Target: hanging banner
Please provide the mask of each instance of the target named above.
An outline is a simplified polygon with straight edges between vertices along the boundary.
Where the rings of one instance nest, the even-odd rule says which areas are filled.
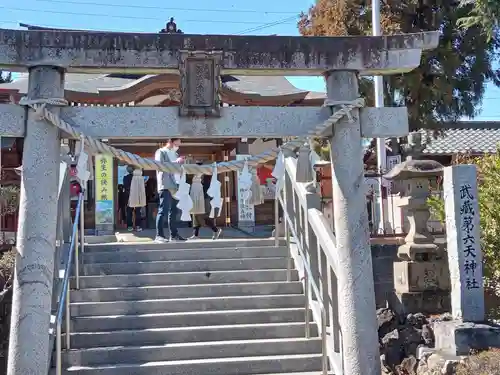
[[[241,171],[239,169],[237,172],[238,191],[237,195],[238,201],[238,223],[239,227],[251,227],[255,226],[255,210],[254,206],[247,203],[245,198],[244,191],[239,183]],[[244,160],[250,157],[250,155],[236,155],[236,160]]]
[[[112,232],[114,228],[114,212],[113,195],[114,191],[113,180],[113,157],[108,155],[95,155],[95,197],[96,201],[95,214],[95,221],[97,232]]]

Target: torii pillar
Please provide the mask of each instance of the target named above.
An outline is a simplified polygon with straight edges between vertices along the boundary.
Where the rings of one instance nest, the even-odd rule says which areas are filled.
[[[338,273],[338,298],[340,322],[342,337],[342,350],[344,375],[380,375],[381,371],[378,337],[375,296],[368,224],[368,217],[365,196],[365,190],[361,124],[359,110],[355,108],[352,112],[353,122],[344,117],[333,126],[331,140],[331,158],[332,168],[334,227],[337,241]],[[351,101],[359,98],[357,72],[337,71],[326,73],[327,96],[330,101]]]
[[[49,334],[57,224],[58,191],[60,160],[60,143],[59,130],[44,120],[40,120],[34,111],[28,110],[22,165],[21,188],[15,263],[8,363],[7,375],[38,375],[47,374],[49,366]],[[50,66],[36,66],[29,69],[28,99],[64,98],[64,73],[61,68]],[[53,112],[58,114],[61,109],[51,108]]]

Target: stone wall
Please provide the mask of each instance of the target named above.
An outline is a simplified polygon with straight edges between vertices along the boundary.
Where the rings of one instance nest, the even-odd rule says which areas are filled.
[[[393,264],[397,259],[397,250],[399,245],[393,244],[371,244],[375,290],[376,304],[378,308],[386,308],[389,301],[393,301],[394,291]]]

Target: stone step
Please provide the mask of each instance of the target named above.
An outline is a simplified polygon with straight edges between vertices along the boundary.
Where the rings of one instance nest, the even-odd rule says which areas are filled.
[[[305,333],[305,322],[287,322],[285,323],[272,323],[252,324],[188,327],[155,328],[140,330],[126,330],[103,332],[79,332],[71,333],[71,348],[76,349],[119,346],[141,346],[162,345],[176,343],[220,341],[259,339],[296,338],[304,337]],[[311,324],[310,328],[312,337],[316,337],[318,333],[317,328],[315,324]]]
[[[65,367],[81,365],[92,366],[116,363],[141,363],[157,361],[164,361],[219,358],[273,355],[308,354],[321,353],[321,340],[317,338],[286,338],[284,339],[242,340],[215,342],[210,341],[206,342],[170,343],[164,345],[152,346],[105,347],[88,349],[72,350],[63,354],[63,362]]]
[[[158,285],[179,285],[208,284],[259,282],[286,281],[286,270],[282,269],[268,269],[264,270],[238,270],[202,272],[156,273],[148,274],[109,275],[89,276],[80,276],[80,288],[87,288],[139,287]],[[291,273],[291,281],[298,281],[298,272],[292,268]],[[72,284],[74,287],[74,279],[72,279]]]
[[[129,287],[82,289],[71,292],[71,302],[85,302],[98,301],[102,302],[115,301],[125,301],[178,298],[190,298],[224,296],[238,296],[284,294],[299,294],[303,292],[302,283],[298,281],[294,282],[280,281],[282,282],[242,283],[231,284],[187,285],[153,286],[141,287]]]
[[[74,375],[163,375],[167,374],[172,375],[205,375],[209,374],[214,375],[237,375],[242,374],[251,375],[255,374],[278,373],[283,373],[295,371],[313,371],[321,369],[321,354],[295,354],[291,355],[284,355],[252,357],[225,358],[185,360],[162,362],[152,362],[133,364],[124,364],[92,366],[85,367],[81,366],[76,366],[68,368],[64,373]]]
[[[112,252],[128,250],[175,250],[194,249],[233,248],[264,247],[275,246],[274,238],[266,239],[243,238],[241,239],[222,239],[215,241],[209,239],[205,240],[200,240],[181,242],[173,242],[164,244],[151,242],[120,242],[96,244],[87,244],[85,247],[85,252],[99,252],[108,251]],[[280,246],[285,246],[286,244],[284,240],[280,240]]]
[[[92,264],[84,265],[84,275],[134,274],[147,273],[182,272],[198,272],[202,271],[206,272],[230,270],[265,269],[283,269],[287,267],[287,259],[284,257],[271,257],[267,258],[220,259],[206,260],[161,261],[157,262],[110,263]]]
[[[127,249],[117,252],[90,252],[84,254],[84,264],[105,263],[137,262],[160,261],[192,260],[209,259],[231,259],[273,257],[286,257],[288,253],[286,247],[280,247],[269,246],[265,247],[224,248],[197,249],[199,248],[186,249],[158,250]]]
[[[284,322],[305,322],[305,308],[301,308],[261,309],[235,310],[226,310],[218,311],[196,312],[165,313],[134,315],[120,315],[77,317],[72,317],[71,328],[72,332],[97,332],[121,330],[135,330],[157,328],[200,326],[232,325],[237,324],[277,323]]]
[[[184,299],[161,299],[130,301],[95,302],[77,302],[70,305],[72,317],[83,316],[126,315],[161,313],[204,311],[231,310],[256,309],[281,308],[304,307],[305,303],[305,296],[302,294],[288,294],[282,295],[242,296],[190,298]]]

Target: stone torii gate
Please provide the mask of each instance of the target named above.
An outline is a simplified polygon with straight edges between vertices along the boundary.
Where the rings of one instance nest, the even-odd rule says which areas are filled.
[[[333,110],[358,98],[358,74],[375,75],[407,72],[419,66],[422,50],[437,47],[438,36],[436,32],[378,37],[283,37],[145,34],[84,32],[0,30],[0,69],[29,72],[28,100],[64,99],[64,73],[124,73],[156,74],[176,72],[180,75],[182,102],[179,108],[143,108],[63,107],[47,105],[48,109],[85,135],[97,138],[240,137],[244,138],[308,136],[314,128],[324,129],[322,135],[331,139],[332,153],[335,228],[341,273],[338,277],[344,370],[345,375],[380,375],[373,280],[363,182],[362,137],[399,137],[409,133],[406,107],[352,109],[350,121],[345,118],[334,124],[328,122]],[[56,235],[57,189],[61,138],[69,137],[34,111],[15,105],[0,105],[0,136],[25,137],[13,302],[8,375],[47,375],[49,354],[48,338]],[[221,108],[218,95],[221,73],[243,75],[325,75],[328,99],[323,108],[305,107],[241,107]]]

